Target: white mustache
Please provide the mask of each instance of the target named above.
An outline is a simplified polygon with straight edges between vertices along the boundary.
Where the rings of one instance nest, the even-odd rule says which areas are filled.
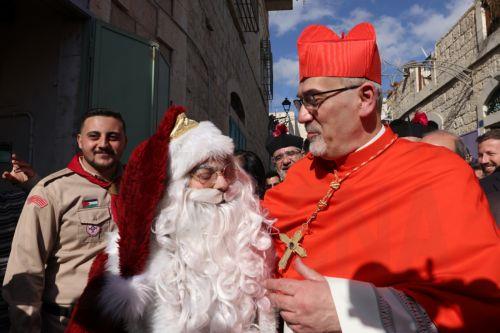
[[[213,204],[219,204],[224,202],[224,193],[216,189],[209,188],[199,189],[188,188],[187,191],[189,199],[198,202]]]
[[[320,133],[321,130],[318,125],[317,127],[316,124],[309,123],[305,125],[305,128],[307,132],[315,132]]]

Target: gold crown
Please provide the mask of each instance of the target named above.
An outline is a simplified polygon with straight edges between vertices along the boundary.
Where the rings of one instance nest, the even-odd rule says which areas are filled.
[[[194,128],[198,126],[198,122],[195,121],[186,117],[187,116],[183,113],[182,113],[177,116],[176,123],[170,135],[170,138],[177,138],[191,129]]]

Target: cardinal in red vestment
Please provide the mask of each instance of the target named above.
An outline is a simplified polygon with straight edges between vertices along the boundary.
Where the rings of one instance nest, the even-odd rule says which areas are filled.
[[[266,193],[263,204],[276,221],[275,245],[280,256],[280,278],[265,281],[273,304],[278,307],[288,329],[298,332],[500,332],[500,250],[498,232],[484,195],[472,170],[459,156],[444,148],[399,139],[390,129],[381,125],[381,67],[374,29],[369,23],[356,25],[346,36],[340,37],[327,27],[314,25],[306,28],[298,39],[300,78],[298,95],[300,99],[299,121],[306,125],[311,152],[289,169],[286,180]]]

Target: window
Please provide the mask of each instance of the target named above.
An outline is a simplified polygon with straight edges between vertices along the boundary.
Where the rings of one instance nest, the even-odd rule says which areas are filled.
[[[234,121],[230,116],[229,121],[229,136],[233,139],[235,146],[235,150],[245,150],[246,148],[246,138],[245,136],[238,125],[236,121]]]
[[[500,3],[496,0],[482,0],[481,7],[482,7],[485,31],[487,36],[494,32],[500,25]]]
[[[487,107],[486,114],[487,116],[498,112],[500,111],[500,88],[497,88],[495,92],[493,94],[489,101],[486,105]]]
[[[430,66],[419,66],[414,68],[415,74],[415,84],[416,92],[420,91],[432,81],[431,73],[431,69]]]
[[[243,32],[259,32],[258,15],[258,5],[257,0],[234,0],[234,4],[236,8],[237,15],[239,19]]]
[[[234,110],[240,120],[244,123],[245,123],[245,112],[240,98],[238,94],[234,92],[231,92],[231,101],[230,101],[232,109]]]

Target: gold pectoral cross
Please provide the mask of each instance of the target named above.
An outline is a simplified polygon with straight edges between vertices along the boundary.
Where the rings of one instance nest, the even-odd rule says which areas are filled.
[[[292,254],[295,253],[304,258],[307,254],[305,249],[301,247],[299,243],[303,236],[301,230],[297,230],[294,235],[291,239],[284,233],[280,233],[279,236],[280,240],[285,243],[287,247],[283,255],[278,264],[279,269],[281,270],[285,269]]]

